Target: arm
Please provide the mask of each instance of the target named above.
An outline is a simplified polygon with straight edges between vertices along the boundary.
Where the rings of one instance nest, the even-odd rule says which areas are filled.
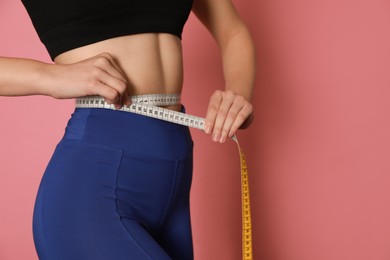
[[[101,54],[91,58],[77,63],[66,65],[49,64],[29,59],[0,57],[0,96],[15,96],[38,95],[45,95],[60,99],[65,98],[72,98],[90,95],[100,95],[106,98],[110,103],[115,103],[119,109],[121,102],[129,104],[128,96],[124,93],[126,89],[126,81],[115,62],[109,54]]]
[[[252,95],[255,76],[255,51],[253,42],[248,29],[236,12],[231,0],[194,0],[193,11],[210,32],[220,48],[221,52],[225,82],[225,91],[216,91],[211,97],[206,117],[206,133],[213,133],[213,141],[224,143],[228,135],[230,137],[236,132],[238,128],[245,128],[250,125],[253,117],[252,115],[253,109],[250,103]]]
[[[26,59],[10,58],[0,57],[0,96],[16,96],[35,95],[33,94],[42,95],[50,95],[47,91],[41,81],[41,76],[42,72],[50,65],[38,61]]]

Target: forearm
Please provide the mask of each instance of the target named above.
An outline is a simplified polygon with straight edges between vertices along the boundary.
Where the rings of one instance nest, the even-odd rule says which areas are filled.
[[[47,68],[53,65],[29,59],[15,58],[10,58],[0,57],[0,96],[15,96],[38,95],[49,95],[48,90],[47,83],[48,79],[48,72]]]
[[[235,94],[242,95],[246,100],[251,101],[255,78],[255,50],[253,41],[249,31],[245,25],[242,25],[239,30],[229,38],[221,48],[223,64],[223,70],[225,81],[225,90],[232,90]]]
[[[251,124],[253,117],[253,108],[251,101],[255,78],[255,50],[251,35],[247,27],[237,13],[231,0],[195,0],[193,7],[193,11],[210,32],[220,48],[222,57],[224,80],[225,78],[225,91],[217,90],[211,96],[206,116],[205,131],[207,134],[212,133],[212,139],[216,142],[224,143],[227,137],[232,137],[236,132],[238,128],[246,128]]]

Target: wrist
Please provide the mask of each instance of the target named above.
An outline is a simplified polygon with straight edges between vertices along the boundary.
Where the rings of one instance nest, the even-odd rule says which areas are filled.
[[[40,63],[37,67],[35,72],[36,78],[34,81],[35,83],[35,87],[37,94],[42,95],[49,96],[55,98],[56,98],[56,90],[55,92],[56,86],[55,82],[56,80],[56,69],[58,65],[54,64],[42,63]]]
[[[246,101],[251,102],[252,96],[252,92],[253,88],[252,84],[244,84],[241,82],[240,82],[236,84],[232,83],[226,85],[225,87],[225,91],[231,91],[236,95],[243,96]]]

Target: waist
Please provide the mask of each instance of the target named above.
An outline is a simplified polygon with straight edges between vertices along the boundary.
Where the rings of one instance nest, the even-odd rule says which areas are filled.
[[[57,56],[54,60],[57,64],[69,64],[78,62],[92,57],[104,52],[110,54],[114,59],[122,71],[128,83],[127,91],[129,95],[138,95],[154,93],[162,93],[166,94],[181,93],[183,80],[183,67],[181,42],[176,36],[164,33],[144,33],[140,34],[117,37],[101,41],[68,51]]]
[[[183,107],[181,101],[181,94],[168,94],[165,93],[161,94],[146,94],[130,96],[129,97],[132,103],[132,104],[136,104],[154,106],[160,107],[172,110],[179,111],[183,112]],[[113,104],[107,103],[103,97],[97,96],[86,96],[84,97],[79,97],[75,99],[76,107],[87,108],[106,108],[116,110]],[[129,111],[130,107],[129,106],[125,106],[119,110]]]
[[[76,107],[69,120],[65,130],[63,140],[70,140],[79,141],[107,146],[122,149],[128,156],[137,155],[141,155],[148,158],[173,159],[180,159],[185,157],[192,152],[192,147],[193,143],[188,127],[132,113],[101,108],[78,108]]]

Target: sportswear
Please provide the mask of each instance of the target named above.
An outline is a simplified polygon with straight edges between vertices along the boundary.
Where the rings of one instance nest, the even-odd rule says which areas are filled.
[[[79,0],[22,0],[23,3],[42,42],[47,49],[53,61],[57,55],[69,50],[96,42],[115,37],[133,34],[152,32],[163,32],[175,35],[181,39],[183,28],[191,10],[193,0]]]
[[[189,201],[190,188],[192,179],[192,164],[193,144],[188,127],[183,126],[127,112],[100,108],[76,108],[68,122],[64,136],[58,144],[41,180],[35,204],[33,219],[34,242],[40,260],[126,260],[130,259],[143,260],[160,259],[192,260],[193,256]]]

